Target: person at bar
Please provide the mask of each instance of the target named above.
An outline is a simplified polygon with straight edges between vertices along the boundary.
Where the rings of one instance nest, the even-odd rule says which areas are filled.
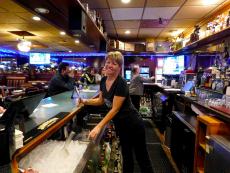
[[[153,171],[147,149],[146,145],[144,124],[137,111],[131,102],[129,94],[129,90],[125,79],[120,76],[121,69],[124,62],[123,55],[119,52],[115,52],[109,52],[106,56],[105,60],[105,64],[106,76],[102,78],[100,85],[100,90],[99,97],[94,99],[79,99],[78,104],[91,105],[97,106],[101,105],[105,103],[109,110],[106,115],[95,127],[89,134],[89,138],[95,139],[106,124],[111,120],[113,120],[117,132],[119,136],[122,150],[123,162],[123,173],[131,173],[134,171],[134,167],[133,152],[135,153],[137,161],[140,167],[142,173],[152,173]]]
[[[131,100],[136,109],[139,111],[140,107],[140,104],[141,96],[143,96],[144,92],[144,82],[148,83],[152,83],[154,79],[154,77],[149,78],[145,78],[140,76],[140,69],[139,65],[134,65],[132,69],[132,77],[130,82],[129,89]]]
[[[85,69],[85,73],[83,73],[80,79],[81,83],[91,84],[95,84],[96,83],[95,78],[95,72],[94,68],[90,67],[88,67]]]
[[[51,80],[48,87],[48,96],[56,95],[57,94],[67,91],[73,90],[74,88],[75,82],[74,78],[74,74],[70,71],[68,63],[63,62],[61,63],[60,63],[58,67],[58,71],[57,73]]]

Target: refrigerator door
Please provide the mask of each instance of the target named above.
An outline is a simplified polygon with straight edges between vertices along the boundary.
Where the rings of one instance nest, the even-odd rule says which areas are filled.
[[[211,136],[208,142],[209,147],[208,148],[206,151],[205,166],[205,172],[208,173],[229,173],[230,169],[230,138],[225,136]]]

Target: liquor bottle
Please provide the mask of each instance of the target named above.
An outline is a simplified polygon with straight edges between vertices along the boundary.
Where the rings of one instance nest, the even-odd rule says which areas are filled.
[[[226,27],[229,27],[230,25],[230,10],[229,12],[226,23]]]

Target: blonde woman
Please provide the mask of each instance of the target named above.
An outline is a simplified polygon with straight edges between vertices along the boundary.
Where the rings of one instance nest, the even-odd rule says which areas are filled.
[[[140,167],[142,173],[151,173],[153,172],[151,164],[146,146],[145,135],[145,131],[143,122],[138,113],[131,102],[129,94],[129,89],[125,80],[119,75],[124,61],[122,53],[115,51],[117,52],[109,52],[105,59],[105,66],[106,76],[102,78],[100,85],[100,93],[98,98],[94,99],[79,100],[79,103],[86,105],[92,105],[97,106],[101,105],[105,103],[109,110],[105,117],[97,125],[90,133],[89,136],[90,138],[95,139],[96,137],[107,123],[112,119],[114,123],[119,136],[122,150],[123,162],[123,173],[132,173],[134,169],[133,151],[135,153],[137,161]]]

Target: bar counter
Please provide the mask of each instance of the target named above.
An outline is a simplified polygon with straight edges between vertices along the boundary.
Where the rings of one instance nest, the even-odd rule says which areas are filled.
[[[160,92],[168,96],[174,97],[175,98],[171,98],[173,102],[178,99],[179,96],[183,101],[184,99],[184,104],[188,103],[191,107],[192,103],[194,105],[202,111],[203,113],[208,114],[226,122],[230,123],[230,115],[227,114],[223,112],[217,110],[205,104],[204,100],[199,100],[195,97],[190,97],[186,96],[183,94],[181,94],[181,89],[176,89],[169,86],[164,86],[160,84],[156,83],[144,83],[145,88],[148,88],[152,90],[151,92]],[[181,116],[180,118],[184,119],[187,123],[189,117],[193,116],[195,114],[191,115],[187,110],[187,112],[182,114],[180,113],[176,115]],[[191,120],[190,127],[195,127],[194,120]]]
[[[30,117],[28,121],[25,122],[25,126],[24,141],[23,139],[24,146],[15,152],[12,157],[12,173],[18,173],[18,163],[21,158],[31,151],[37,146],[43,142],[67,123],[75,117],[82,107],[76,107],[76,100],[77,96],[71,91],[68,92],[65,92],[54,96],[43,99]],[[79,164],[76,169],[82,171],[90,154],[91,149],[100,139],[101,133],[97,138],[96,143],[92,142],[89,143],[85,153]],[[82,90],[80,93],[81,98],[90,98],[95,97],[98,93],[98,86],[93,86],[88,90]],[[54,118],[56,118],[56,121],[54,121],[42,130],[37,128],[41,125]],[[73,97],[71,99],[72,93]]]
[[[195,97],[189,97],[181,94],[177,94],[177,96],[183,98],[186,102],[190,102],[192,104],[196,106],[203,112],[206,114],[208,114],[226,122],[230,123],[230,116],[227,114],[223,112],[221,112],[211,107],[206,104],[205,103],[203,100],[199,100]]]

